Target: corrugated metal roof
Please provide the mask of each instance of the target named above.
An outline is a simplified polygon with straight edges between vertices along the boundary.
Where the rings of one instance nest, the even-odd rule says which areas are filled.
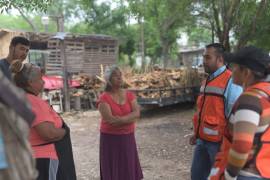
[[[51,38],[57,34],[57,32],[53,33],[37,32],[31,32],[20,30],[14,30],[2,28],[0,28],[0,36],[1,38],[1,34],[5,34],[9,32],[17,32],[24,33],[28,38],[29,36],[30,40],[32,39],[36,40],[39,39],[43,41],[45,41]],[[112,40],[117,41],[117,38],[112,37],[112,36],[100,34],[78,34],[67,32],[66,37],[68,39],[80,39],[78,40],[89,39],[106,40]]]
[[[204,51],[205,48],[190,48],[188,49],[182,49],[181,48],[180,53],[190,53]]]

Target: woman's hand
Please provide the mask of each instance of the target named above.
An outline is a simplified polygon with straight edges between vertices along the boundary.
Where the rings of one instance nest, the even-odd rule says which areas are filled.
[[[98,107],[98,109],[103,119],[107,122],[114,126],[120,126],[132,123],[136,121],[140,116],[140,111],[139,107],[136,102],[136,100],[133,100],[135,101],[131,103],[132,107],[132,112],[125,116],[113,116],[109,105],[106,103],[100,103]]]
[[[134,99],[131,103],[132,112],[125,116],[121,117],[120,117],[123,123],[123,124],[127,124],[135,122],[140,118],[140,108],[138,104],[137,103],[136,99]]]

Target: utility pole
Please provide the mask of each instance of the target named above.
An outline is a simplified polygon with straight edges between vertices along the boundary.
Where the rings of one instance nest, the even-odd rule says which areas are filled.
[[[140,23],[141,31],[141,53],[142,65],[143,73],[145,70],[146,63],[145,60],[145,51],[144,36],[144,21],[142,16],[141,25]]]
[[[61,61],[63,64],[62,63],[63,72],[62,77],[63,75],[63,85],[64,103],[65,111],[68,112],[70,111],[70,98],[69,89],[68,78],[67,61],[65,49],[65,38],[61,38],[63,39],[60,39],[60,47]],[[63,33],[64,31],[64,17],[62,13],[61,15],[57,17],[57,23],[58,31]]]
[[[64,32],[64,16],[61,12],[61,15],[56,17],[57,19],[57,31],[60,32]]]
[[[144,73],[145,70],[146,63],[145,60],[145,50],[144,35],[144,9],[143,10],[143,11],[138,14],[140,14],[139,17],[140,32],[141,40],[141,53],[142,67]],[[146,1],[142,0],[143,8],[144,8],[145,3],[145,2]]]
[[[59,40],[60,56],[62,64],[62,68],[63,86],[64,104],[64,108],[66,112],[69,112],[70,110],[70,100],[68,84],[68,77],[67,64],[66,60],[65,43],[65,39],[66,33],[62,32],[58,32],[53,38]]]
[[[68,112],[70,111],[70,98],[69,91],[68,76],[67,65],[65,49],[65,40],[63,39],[61,39],[60,42],[61,59],[61,60],[63,64],[63,88],[65,111]]]

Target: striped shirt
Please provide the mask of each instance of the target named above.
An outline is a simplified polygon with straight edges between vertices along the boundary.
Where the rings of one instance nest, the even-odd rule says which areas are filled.
[[[229,120],[229,132],[233,135],[233,139],[231,148],[229,152],[228,159],[228,164],[226,169],[227,173],[233,177],[239,174],[245,176],[256,177],[260,177],[257,169],[253,159],[256,145],[256,137],[262,133],[266,130],[270,121],[270,116],[268,117],[263,116],[262,113],[263,108],[262,101],[267,101],[266,97],[260,99],[256,93],[248,91],[242,94],[239,98],[235,105],[232,113]]]

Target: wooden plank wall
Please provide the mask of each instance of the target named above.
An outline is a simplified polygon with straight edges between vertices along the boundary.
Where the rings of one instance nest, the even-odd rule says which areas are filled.
[[[65,41],[66,53],[67,63],[68,69],[67,67],[68,72],[73,73],[79,73],[83,68],[83,63],[85,55],[85,51],[84,42],[75,41],[67,40]]]
[[[104,66],[109,66],[115,64],[118,52],[118,46],[116,40],[97,39],[86,39],[85,41],[81,41],[74,39],[75,40],[69,39],[65,40],[66,52],[67,64],[68,68],[68,72],[77,74],[78,73],[83,73],[89,75],[100,75],[100,63]],[[49,40],[48,44],[48,48],[50,53],[46,65],[46,74],[57,75],[55,74],[61,75],[62,69],[62,64],[60,55],[59,40]]]
[[[112,40],[93,40],[85,43],[85,56],[83,69],[83,73],[85,73],[91,75],[95,74],[96,75],[100,75],[101,71],[100,70],[100,65],[102,64],[105,68],[105,66],[109,66],[115,64],[116,64],[116,59],[118,52],[116,41]]]
[[[48,49],[49,53],[48,58],[45,64],[45,70],[46,74],[51,75],[60,75],[62,74],[62,70],[63,64],[61,60],[61,58],[59,46],[59,40],[52,39],[48,41]]]

